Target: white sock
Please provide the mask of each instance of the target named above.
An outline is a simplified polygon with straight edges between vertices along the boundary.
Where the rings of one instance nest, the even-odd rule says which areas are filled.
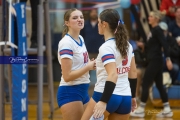
[[[145,109],[146,103],[142,102],[140,102],[140,104],[138,108],[138,111],[144,111]]]
[[[163,112],[164,111],[168,112],[171,111],[171,109],[169,103],[170,102],[165,102],[167,103],[163,103],[164,108]]]

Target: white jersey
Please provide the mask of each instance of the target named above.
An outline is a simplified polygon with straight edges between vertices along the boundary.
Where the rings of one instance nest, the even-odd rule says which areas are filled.
[[[79,36],[80,42],[80,44],[71,37],[70,35],[66,34],[61,40],[58,45],[58,60],[61,65],[61,59],[66,58],[68,58],[72,60],[72,67],[71,69],[72,71],[75,70],[82,68],[87,65],[89,59],[87,50],[85,45],[84,40],[82,36]],[[80,77],[74,80],[69,82],[65,82],[63,76],[63,74],[61,78],[60,86],[75,85],[86,83],[89,83],[90,81],[89,76],[89,72],[86,73]]]
[[[96,60],[97,79],[97,83],[95,85],[95,91],[97,92],[101,92],[101,94],[104,90],[105,83],[107,79],[108,75],[106,71],[104,66],[109,63],[114,62],[116,63],[117,71],[118,75],[118,79],[113,94],[120,95],[131,95],[131,91],[128,79],[128,73],[130,69],[131,60],[134,55],[132,46],[128,42],[129,46],[128,52],[127,54],[127,58],[125,59],[123,59],[120,53],[116,48],[116,45],[115,40],[116,39],[112,38],[108,40],[103,44],[101,46],[99,49],[99,53]]]

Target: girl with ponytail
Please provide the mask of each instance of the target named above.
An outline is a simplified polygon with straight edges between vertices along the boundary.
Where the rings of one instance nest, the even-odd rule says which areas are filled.
[[[136,104],[135,96],[136,88],[137,77],[136,68],[133,51],[132,47],[128,41],[129,37],[124,23],[121,19],[117,11],[113,9],[106,9],[100,13],[98,21],[98,28],[99,34],[104,35],[105,43],[100,46],[98,56],[96,60],[97,82],[94,89],[94,93],[81,119],[82,120],[88,120],[93,118],[95,119],[99,118],[98,120],[102,118],[110,120],[128,120],[131,111],[134,111]]]

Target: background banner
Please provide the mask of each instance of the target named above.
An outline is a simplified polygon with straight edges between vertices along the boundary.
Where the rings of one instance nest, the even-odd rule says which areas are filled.
[[[28,82],[27,78],[28,69],[27,64],[12,64],[12,120],[28,120],[28,92],[27,82]],[[16,12],[16,16],[13,16],[12,19],[12,34],[11,38],[13,43],[18,46],[18,49],[16,49],[12,48],[12,56],[27,56],[27,51],[26,28],[26,12],[25,7],[26,9],[26,4],[24,3],[17,3],[12,6],[14,7]]]

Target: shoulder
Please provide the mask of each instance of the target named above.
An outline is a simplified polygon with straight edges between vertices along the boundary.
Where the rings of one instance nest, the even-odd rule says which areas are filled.
[[[158,34],[163,33],[163,30],[159,27],[161,26],[157,26],[152,29],[152,34]]]
[[[65,45],[71,45],[72,43],[71,39],[70,41],[71,38],[70,37],[65,35],[59,42],[58,46]]]
[[[115,49],[117,47],[113,46],[115,45],[115,42],[109,41],[104,43],[100,46],[99,50],[102,51],[110,51]],[[109,42],[110,42],[110,43],[109,44]],[[112,44],[111,45],[111,43],[112,43]]]
[[[159,25],[153,28],[155,29],[153,30],[157,31],[162,30],[160,26]]]

